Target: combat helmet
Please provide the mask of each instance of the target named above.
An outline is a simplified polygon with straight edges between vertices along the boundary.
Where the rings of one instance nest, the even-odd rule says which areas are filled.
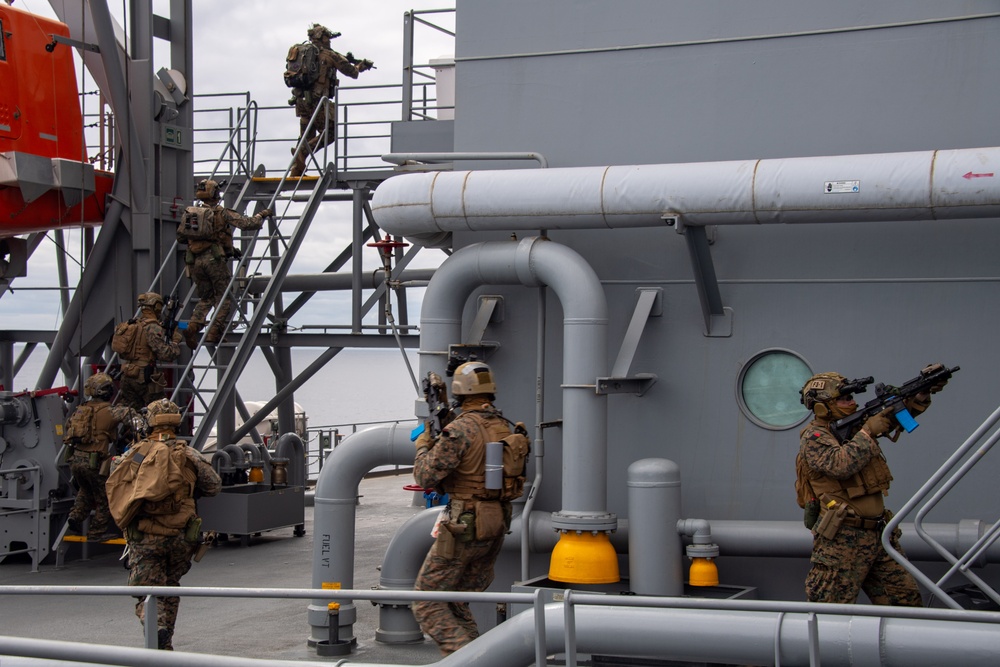
[[[84,393],[86,397],[96,397],[102,399],[109,399],[112,395],[114,391],[113,380],[107,373],[96,373],[88,378],[85,382],[84,387]]]
[[[150,308],[154,310],[158,310],[162,308],[164,302],[162,297],[160,294],[153,292],[146,292],[148,293],[143,293],[138,296],[137,301],[138,306],[142,308]]]
[[[154,428],[158,426],[175,426],[180,424],[182,418],[178,406],[168,399],[162,398],[151,403],[147,406],[146,419],[150,427]]]
[[[215,181],[211,179],[202,179],[196,186],[195,198],[202,201],[213,202],[219,199],[219,184]]]
[[[460,396],[482,394],[496,394],[496,386],[492,372],[488,365],[479,361],[471,361],[462,364],[455,369],[451,390],[453,396]]]
[[[341,33],[332,31],[320,24],[314,23],[311,28],[308,29],[307,34],[308,38],[313,41],[328,41],[334,38],[339,37]]]
[[[813,411],[817,417],[826,417],[830,415],[831,409],[829,404],[841,396],[840,389],[847,380],[847,378],[837,373],[828,372],[816,374],[807,381],[802,389],[800,400],[806,408]]]

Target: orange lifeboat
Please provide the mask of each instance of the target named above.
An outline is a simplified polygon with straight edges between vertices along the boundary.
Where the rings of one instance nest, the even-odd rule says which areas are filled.
[[[98,224],[103,221],[106,195],[112,190],[113,174],[95,169],[88,160],[72,48],[56,42],[56,37],[70,38],[66,24],[0,3],[0,181],[0,182],[0,238],[59,228]]]

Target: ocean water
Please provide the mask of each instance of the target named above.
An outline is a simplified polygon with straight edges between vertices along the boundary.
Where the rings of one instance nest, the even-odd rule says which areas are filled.
[[[305,410],[310,430],[337,428],[343,435],[377,422],[406,421],[414,419],[414,404],[417,394],[401,353],[398,349],[345,349],[332,359],[294,394],[295,401]],[[256,351],[236,384],[242,400],[266,402],[276,394],[274,377],[263,355]],[[44,361],[45,349],[38,349],[28,359],[14,381],[14,390],[33,388]],[[306,349],[292,349],[293,370],[296,374],[319,356],[320,350]],[[416,352],[407,351],[409,362],[415,373],[417,368]],[[65,382],[60,374],[56,384]],[[21,351],[15,348],[15,359]]]

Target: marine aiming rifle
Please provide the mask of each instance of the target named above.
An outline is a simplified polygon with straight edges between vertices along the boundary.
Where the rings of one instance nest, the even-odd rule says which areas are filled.
[[[180,309],[180,303],[176,290],[167,300],[162,309],[160,319],[160,324],[164,332],[165,341],[169,344],[178,325],[178,317]]]
[[[864,424],[870,418],[889,409],[897,427],[888,437],[894,443],[903,431],[911,432],[919,425],[909,411],[907,402],[919,394],[932,393],[932,389],[946,383],[960,367],[949,368],[939,364],[933,364],[921,370],[920,374],[898,387],[881,383],[875,385],[876,397],[852,414],[833,422],[829,428],[841,444],[848,441]],[[865,386],[871,382],[872,378],[851,381],[856,383],[866,381]],[[839,394],[844,395],[848,393],[842,387]]]

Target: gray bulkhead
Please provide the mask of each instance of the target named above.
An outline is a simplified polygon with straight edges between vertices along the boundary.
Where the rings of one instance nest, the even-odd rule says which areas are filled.
[[[1000,36],[1000,20],[985,1],[945,7],[937,3],[665,2],[654,0],[620,3],[511,1],[506,3],[459,2],[455,151],[539,151],[552,167],[699,162],[984,147],[998,144],[992,111],[1000,101],[1000,72],[990,64]],[[898,509],[997,405],[995,336],[1000,226],[988,219],[972,220],[709,227],[710,251],[723,305],[731,311],[731,335],[707,335],[685,238],[673,227],[549,232],[549,238],[579,251],[602,279],[610,310],[608,364],[614,362],[640,287],[662,288],[662,315],[648,319],[629,373],[655,373],[658,381],[642,396],[622,394],[608,396],[608,510],[627,519],[626,469],[635,460],[658,456],[676,461],[681,468],[683,516],[720,520],[798,520],[793,484],[799,425],[780,430],[762,428],[743,415],[737,400],[737,381],[744,364],[764,349],[783,348],[800,355],[814,372],[835,370],[852,378],[872,374],[880,381],[901,382],[932,361],[963,367],[914,432],[884,446],[895,478],[887,505]],[[478,293],[504,295],[503,318],[487,327],[485,338],[501,344],[490,357],[500,386],[498,404],[510,418],[528,421],[534,414],[536,293],[526,287],[484,286]],[[725,557],[718,560],[722,583],[757,586],[760,597],[801,599],[807,559],[771,560]],[[930,520],[956,522],[967,517],[992,522],[1000,512],[992,488],[1000,463],[986,459],[932,514]],[[560,419],[562,314],[558,298],[547,298],[545,420]],[[575,454],[556,427],[545,430],[545,481],[534,510],[559,510],[562,459]],[[509,237],[505,232],[455,233],[456,246]],[[516,557],[502,561],[498,581],[518,579]],[[532,575],[545,574],[547,554],[532,559]],[[466,328],[474,315],[475,297],[467,301]],[[851,174],[830,173],[829,180],[851,179]]]

